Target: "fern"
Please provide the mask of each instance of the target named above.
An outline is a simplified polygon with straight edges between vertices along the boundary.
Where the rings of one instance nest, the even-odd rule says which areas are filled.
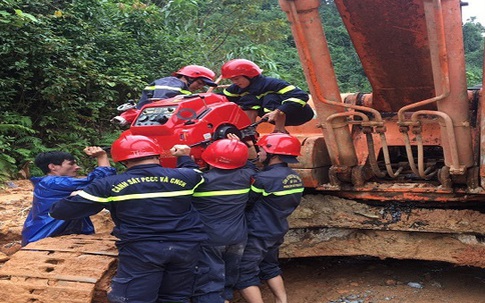
[[[38,145],[39,140],[33,136],[37,133],[31,127],[30,129],[31,123],[30,118],[6,112],[0,115],[0,120],[5,121],[5,122],[0,123],[0,181],[5,181],[16,178],[18,170],[18,163],[24,163],[25,161],[33,159],[33,153],[35,152],[35,148],[40,146],[32,143],[37,142]]]

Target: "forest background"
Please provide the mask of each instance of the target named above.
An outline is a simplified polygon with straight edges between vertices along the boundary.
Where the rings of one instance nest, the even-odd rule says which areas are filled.
[[[208,67],[219,73],[223,63],[234,58],[244,58],[252,60],[265,70],[265,75],[284,79],[307,90],[306,84],[287,18],[278,5],[278,0],[144,0],[0,0],[0,181],[15,178],[21,165],[34,159],[39,152],[50,150],[62,150],[71,152],[83,161],[82,150],[87,145],[108,146],[122,132],[108,121],[117,114],[116,107],[130,99],[138,100],[144,86],[155,79],[169,75],[184,65],[197,64]],[[341,92],[371,92],[370,87],[346,30],[332,0],[323,1],[320,10]],[[471,18],[464,23],[464,31],[468,86],[481,84],[482,75],[485,27]],[[33,175],[41,175],[40,171],[33,167]],[[85,169],[92,165],[86,158]]]

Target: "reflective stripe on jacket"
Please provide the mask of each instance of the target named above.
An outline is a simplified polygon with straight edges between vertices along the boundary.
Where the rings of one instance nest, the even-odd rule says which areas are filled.
[[[181,94],[186,95],[191,94],[186,83],[176,77],[171,76],[158,79],[151,83],[143,89],[142,95],[137,105],[138,110],[152,101],[148,100],[152,98],[157,99],[166,99],[174,97]]]
[[[199,212],[209,238],[210,245],[232,245],[240,242],[246,239],[247,233],[246,219],[244,214],[248,199],[252,179],[252,175],[256,172],[256,168],[252,163],[248,163],[245,167],[237,169],[225,170],[227,169],[212,168],[204,174],[205,183],[198,187],[194,195],[194,205]]]
[[[251,83],[248,87],[241,89],[235,83],[223,90],[223,94],[231,101],[236,103],[241,106],[242,109],[260,109],[262,113],[271,111],[278,109],[288,114],[300,109],[304,107],[309,99],[308,93],[293,85],[283,80],[260,75],[251,79]]]
[[[277,240],[282,238],[288,230],[288,225],[287,218],[296,208],[300,202],[304,188],[303,183],[299,175],[284,163],[280,163],[266,167],[260,172],[254,175],[254,182],[251,188],[249,203],[249,209],[247,215],[249,235],[264,238],[270,240]]]
[[[123,174],[102,179],[93,183],[76,196],[64,199],[55,204],[51,210],[51,216],[61,218],[69,218],[94,214],[105,208],[109,210],[116,225],[112,233],[120,239],[119,244],[136,241],[203,241],[206,237],[202,229],[203,225],[197,213],[192,205],[192,195],[196,187],[204,181],[200,171],[188,168],[172,169],[153,164],[139,165],[126,170]]]

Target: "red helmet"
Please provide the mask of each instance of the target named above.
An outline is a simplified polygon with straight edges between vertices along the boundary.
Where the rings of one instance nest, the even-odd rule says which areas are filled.
[[[259,68],[260,67],[253,62],[245,59],[234,59],[227,62],[222,66],[221,71],[222,77],[225,79],[229,79],[238,76],[245,76],[249,78],[252,78],[262,74],[263,70]]]
[[[139,135],[127,135],[122,137],[121,137],[114,141],[111,147],[111,154],[113,161],[117,162],[150,156],[160,155],[160,147],[151,139],[147,137]]]
[[[206,84],[210,86],[216,86],[218,85],[214,82],[215,74],[213,71],[208,68],[202,66],[196,65],[189,65],[183,67],[176,72],[175,71],[172,75],[174,76],[179,75],[185,76],[191,78],[201,78],[205,83]]]
[[[245,144],[238,140],[225,139],[221,139],[214,142],[205,149],[201,155],[202,159],[210,165],[218,168],[225,169],[232,169],[239,168],[245,165],[247,161],[248,157],[248,148]]]
[[[268,153],[272,154],[288,156],[300,156],[300,150],[301,146],[300,141],[296,138],[290,135],[282,133],[273,133],[261,137],[256,144]]]

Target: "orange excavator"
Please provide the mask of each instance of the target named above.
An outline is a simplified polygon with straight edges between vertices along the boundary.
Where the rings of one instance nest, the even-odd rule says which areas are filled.
[[[303,178],[306,190],[301,204],[290,218],[290,230],[281,249],[281,257],[346,256],[370,256],[385,258],[432,260],[485,268],[485,142],[481,141],[485,133],[483,84],[467,88],[460,0],[334,0],[372,87],[372,93],[343,93],[339,90],[319,10],[320,0],[278,0],[288,18],[312,98],[315,118],[304,125],[287,129],[302,143],[302,155],[293,167]],[[67,235],[31,243],[15,254],[0,270],[0,302],[106,302],[106,290],[116,266],[115,239],[108,237]],[[164,142],[162,131],[169,125],[177,126],[177,132],[166,132],[179,143],[195,144],[199,153],[203,146],[226,132],[240,131],[250,136],[270,132],[273,127],[265,123],[250,125],[237,107],[226,105],[227,101],[209,94],[189,96],[184,100],[161,100],[141,109],[126,132],[155,136],[159,142]],[[233,114],[217,115],[219,108],[228,110]]]
[[[345,94],[343,99],[338,87],[318,9],[320,4],[318,0],[295,1],[279,0],[288,17],[317,115],[315,122],[289,131],[299,136],[304,152],[297,170],[303,177],[310,192],[292,218],[292,229],[287,237],[284,251],[286,256],[296,257],[340,255],[366,255],[384,258],[436,260],[485,268],[485,144],[482,140],[485,122],[482,118],[484,111],[483,83],[474,89],[467,89],[460,0],[358,1],[334,0],[372,87],[372,94]]]

